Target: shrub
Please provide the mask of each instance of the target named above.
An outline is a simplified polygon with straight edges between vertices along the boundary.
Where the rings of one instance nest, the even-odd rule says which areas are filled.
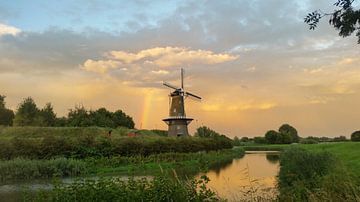
[[[232,140],[221,136],[214,138],[201,138],[185,137],[181,138],[163,137],[151,137],[153,138],[137,137],[108,138],[101,136],[97,136],[85,133],[72,138],[48,135],[41,138],[14,138],[9,141],[7,140],[0,140],[0,159],[9,159],[19,157],[35,159],[48,159],[56,157],[86,158],[89,157],[108,157],[116,155],[127,156],[139,155],[146,156],[153,154],[172,152],[177,152],[184,153],[188,152],[209,151],[232,148]]]

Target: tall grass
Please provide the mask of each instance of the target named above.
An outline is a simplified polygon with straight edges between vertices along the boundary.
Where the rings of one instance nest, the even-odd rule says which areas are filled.
[[[23,159],[17,158],[19,159],[8,160],[10,161],[0,161],[0,181],[3,182],[14,180],[24,180],[45,178],[60,177],[76,176],[81,175],[88,173],[88,169],[85,162],[79,160],[60,158],[48,160],[29,160]]]
[[[205,175],[199,180],[182,181],[177,178],[173,179],[165,175],[163,176],[157,176],[153,179],[147,179],[145,178],[137,180],[130,178],[126,180],[118,178],[94,180],[86,180],[78,181],[69,185],[65,184],[57,184],[53,190],[37,193],[29,193],[25,196],[24,201],[55,201],[77,201],[79,202],[98,201],[162,201],[166,202],[171,201],[177,202],[192,201],[196,202],[209,201],[218,201],[220,200],[212,190],[206,188],[206,184],[209,180]]]
[[[348,173],[340,161],[331,153],[325,151],[315,152],[310,151],[297,147],[290,147],[281,154],[280,164],[279,181],[279,189],[280,193],[279,197],[280,201],[355,201],[359,201],[360,197],[360,190],[358,182],[352,178],[352,175]]]

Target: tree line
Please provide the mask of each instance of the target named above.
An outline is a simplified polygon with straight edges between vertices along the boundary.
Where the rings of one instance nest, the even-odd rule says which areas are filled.
[[[288,124],[284,124],[277,130],[279,131],[271,130],[267,131],[263,137],[258,136],[253,138],[243,137],[240,139],[235,136],[233,140],[235,146],[239,146],[245,144],[249,142],[253,142],[259,144],[288,144],[295,143],[310,144],[314,144],[324,142],[335,142],[356,141],[360,141],[360,130],[352,133],[349,140],[344,136],[332,137],[315,137],[311,136],[303,138],[299,136],[297,130],[292,126]]]
[[[267,131],[263,137],[259,136],[253,138],[243,137],[240,139],[237,137],[234,138],[234,144],[236,145],[240,145],[245,142],[249,142],[251,141],[258,144],[286,144],[297,143],[301,140],[296,129],[292,126],[288,124],[282,124],[278,130],[279,131],[271,130]]]
[[[112,128],[121,127],[134,128],[135,124],[132,118],[121,110],[117,110],[114,112],[109,111],[105,108],[100,108],[96,110],[88,110],[83,106],[76,106],[75,109],[70,109],[67,117],[57,117],[52,104],[48,102],[41,110],[36,104],[33,98],[29,97],[24,99],[18,106],[16,112],[13,111],[5,107],[5,96],[0,95],[0,125],[11,126],[31,126],[54,127],[65,127],[69,126],[74,127],[86,127],[91,126],[108,127]]]

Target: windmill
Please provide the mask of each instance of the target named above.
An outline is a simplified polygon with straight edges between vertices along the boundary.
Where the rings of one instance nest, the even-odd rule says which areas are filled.
[[[186,116],[184,102],[186,97],[191,97],[201,101],[201,97],[198,96],[184,90],[184,69],[181,69],[181,87],[179,88],[172,85],[166,82],[163,83],[163,85],[170,88],[174,90],[169,96],[169,105],[170,103],[169,112],[169,117],[163,120],[168,126],[168,135],[171,136],[187,136],[189,135],[188,131],[188,127],[187,127],[193,119]]]

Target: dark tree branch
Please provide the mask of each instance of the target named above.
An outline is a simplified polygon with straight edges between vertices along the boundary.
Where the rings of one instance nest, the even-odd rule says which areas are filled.
[[[325,13],[320,10],[317,10],[310,13],[304,18],[304,22],[308,24],[310,30],[314,30],[317,26],[321,19],[326,16],[330,16],[329,23],[331,25],[338,31],[340,36],[345,37],[350,36],[355,31],[358,38],[358,42],[360,45],[360,10],[354,10],[353,6],[352,6],[355,0],[336,0],[338,1],[333,5],[339,8],[333,11],[335,12],[329,13]]]

